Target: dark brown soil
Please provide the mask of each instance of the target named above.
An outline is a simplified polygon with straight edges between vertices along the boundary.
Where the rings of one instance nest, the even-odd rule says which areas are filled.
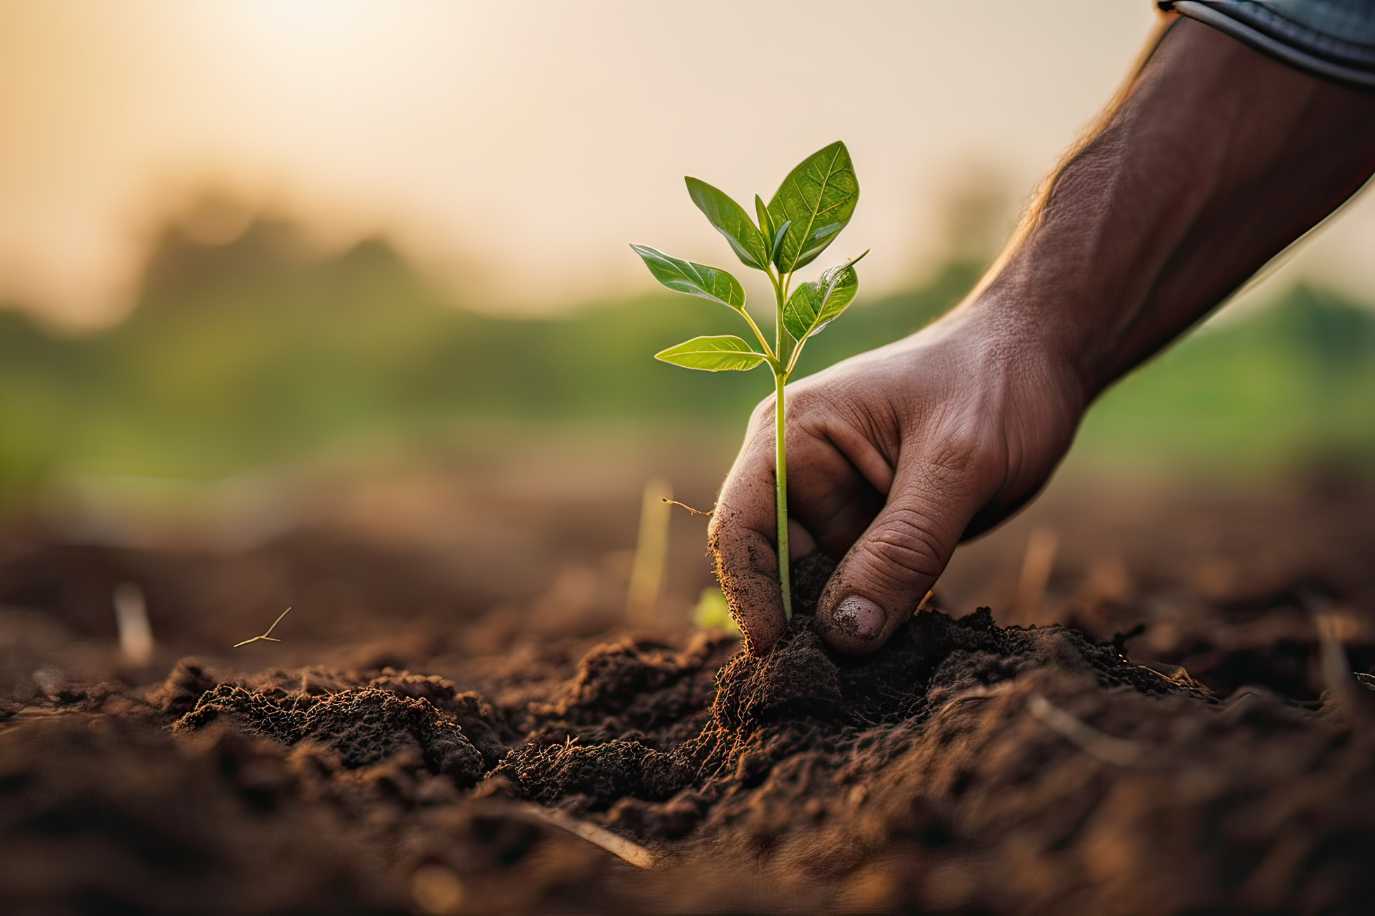
[[[726,633],[532,637],[483,653],[497,622],[484,614],[421,620],[400,640],[296,639],[297,652],[334,663],[262,667],[287,649],[264,643],[232,655],[162,661],[158,680],[114,663],[71,635],[95,618],[43,620],[18,608],[0,615],[7,641],[0,669],[17,686],[0,707],[0,882],[8,912],[859,912],[941,910],[1064,912],[1361,912],[1375,891],[1375,719],[1366,685],[1339,666],[1322,668],[1316,613],[1347,645],[1333,657],[1364,671],[1375,664],[1374,609],[1338,562],[1325,575],[1297,571],[1278,584],[1246,582],[1221,594],[1188,593],[1200,616],[1189,623],[1141,584],[1061,613],[1080,626],[1000,626],[993,611],[920,610],[873,658],[833,656],[802,613],[770,654],[751,657]],[[639,870],[532,811],[531,802],[628,839],[659,858],[654,870]],[[61,562],[45,553],[0,567],[0,602],[12,607],[36,574],[52,579]],[[815,558],[797,570],[798,583],[824,584],[827,561]],[[190,626],[188,644],[213,623]]]

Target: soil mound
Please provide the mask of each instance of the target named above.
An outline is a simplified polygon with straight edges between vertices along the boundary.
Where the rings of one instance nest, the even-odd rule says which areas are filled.
[[[1155,911],[1351,911],[1375,893],[1375,725],[1364,680],[1309,671],[1324,648],[1239,633],[1299,630],[1286,603],[1216,625],[1210,680],[1129,658],[1125,639],[1098,641],[1071,627],[998,626],[987,608],[959,618],[934,609],[917,612],[877,654],[858,660],[830,653],[808,614],[799,614],[771,653],[752,657],[726,634],[521,645],[504,657],[421,655],[384,667],[308,666],[234,675],[198,659],[183,658],[153,690],[68,684],[9,710],[0,725],[0,837],[6,845],[4,884],[19,901],[76,911],[174,911],[199,898],[239,911],[665,911],[861,911],[924,910],[1136,912],[1147,899]],[[527,802],[649,848],[661,865],[638,873]],[[810,560],[797,581],[824,583],[828,569]],[[1240,686],[1249,671],[1266,686]]]
[[[361,685],[327,691],[317,683],[314,693],[307,690],[308,674],[302,674],[301,687],[291,692],[272,680],[255,687],[237,683],[220,683],[205,691],[193,706],[173,723],[173,733],[192,733],[219,721],[291,747],[304,742],[332,751],[344,769],[368,767],[399,755],[418,758],[430,772],[448,777],[458,786],[473,786],[506,753],[495,711],[476,694],[461,692],[445,680],[386,669]],[[185,685],[203,675],[202,669],[182,661],[154,696],[170,712],[184,706]],[[364,680],[364,676],[335,673],[326,677],[334,683]]]
[[[4,851],[0,872],[7,913],[183,913],[193,904],[218,912],[339,912],[375,914],[407,912],[409,900],[392,876],[336,837],[342,826],[329,810],[303,803],[291,788],[293,777],[281,756],[268,745],[231,732],[209,733],[187,741],[117,720],[73,716],[31,727],[21,741],[0,741],[0,830]]]

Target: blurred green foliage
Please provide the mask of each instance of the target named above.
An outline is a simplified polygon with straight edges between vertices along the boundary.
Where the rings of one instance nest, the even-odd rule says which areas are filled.
[[[698,600],[692,611],[692,621],[695,626],[702,629],[712,629],[735,633],[740,633],[739,628],[730,614],[729,606],[723,592],[718,587],[708,587],[701,592]]]
[[[232,244],[204,248],[170,232],[150,265],[138,306],[125,322],[95,334],[59,336],[11,309],[0,310],[0,494],[17,495],[57,475],[142,475],[208,479],[364,442],[441,440],[462,447],[497,426],[525,446],[555,429],[591,430],[616,424],[649,431],[693,424],[733,442],[759,392],[749,378],[704,379],[655,362],[645,354],[699,331],[706,303],[668,294],[574,308],[557,318],[507,319],[461,310],[382,242],[366,242],[335,258],[303,258],[287,224],[261,221]],[[1374,454],[1375,312],[1316,289],[1297,286],[1266,307],[1198,332],[1113,390],[1095,407],[1083,430],[1077,452],[1105,460],[1257,467],[1316,457],[1362,460]],[[808,348],[802,374],[916,330],[958,300],[977,278],[977,265],[955,262],[919,288],[880,300],[868,299]],[[730,315],[712,310],[727,332]]]
[[[1090,412],[1080,433],[1080,445],[1089,456],[1118,463],[1173,461],[1220,470],[1240,472],[1316,463],[1369,471],[1375,452],[1375,310],[1302,283],[1285,291],[1249,314],[1225,317],[1184,340],[1111,389]]]

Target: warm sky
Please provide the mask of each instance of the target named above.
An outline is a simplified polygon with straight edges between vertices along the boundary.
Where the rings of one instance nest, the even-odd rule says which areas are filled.
[[[680,183],[683,173],[697,174],[746,201],[755,190],[768,196],[791,164],[829,140],[847,140],[864,190],[858,212],[839,247],[847,251],[871,247],[865,279],[881,288],[900,282],[933,251],[941,199],[953,177],[972,163],[1004,172],[1022,195],[1107,98],[1153,25],[1149,0],[1075,0],[1050,4],[1013,0],[830,0],[447,0],[119,0],[0,0],[0,299],[20,299],[65,320],[90,321],[118,314],[156,214],[188,190],[212,181],[255,199],[284,202],[311,217],[323,239],[341,242],[373,230],[390,232],[412,255],[440,265],[479,260],[498,281],[489,305],[559,303],[651,282],[624,243],[633,239],[725,267],[733,258],[692,207]],[[1375,193],[1302,252],[1285,270],[1319,271],[1375,293],[1366,255],[1375,241]]]

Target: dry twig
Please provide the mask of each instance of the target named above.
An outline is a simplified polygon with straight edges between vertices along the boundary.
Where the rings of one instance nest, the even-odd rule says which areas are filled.
[[[712,516],[714,509],[706,510],[700,510],[677,499],[664,497],[662,502],[671,506],[676,506],[686,510],[691,514],[695,516],[708,518]]]
[[[1345,640],[1356,628],[1350,618],[1320,598],[1306,595],[1303,600],[1313,617],[1319,638],[1319,658],[1321,675],[1329,694],[1347,714],[1353,723],[1368,726],[1375,721],[1375,697],[1360,676],[1352,671],[1344,647]]]
[[[658,857],[650,850],[599,826],[576,819],[563,812],[527,802],[519,805],[518,810],[524,815],[559,828],[596,846],[637,868],[652,869],[658,862]]]
[[[293,608],[289,605],[273,622],[262,634],[246,639],[235,644],[231,648],[238,648],[259,641],[263,641],[280,642],[280,639],[270,635]]]
[[[1033,694],[1028,702],[1028,711],[1044,724],[1101,761],[1118,766],[1133,766],[1142,759],[1142,748],[1137,742],[1108,735],[1088,725],[1066,711],[1056,706],[1039,694]]]

